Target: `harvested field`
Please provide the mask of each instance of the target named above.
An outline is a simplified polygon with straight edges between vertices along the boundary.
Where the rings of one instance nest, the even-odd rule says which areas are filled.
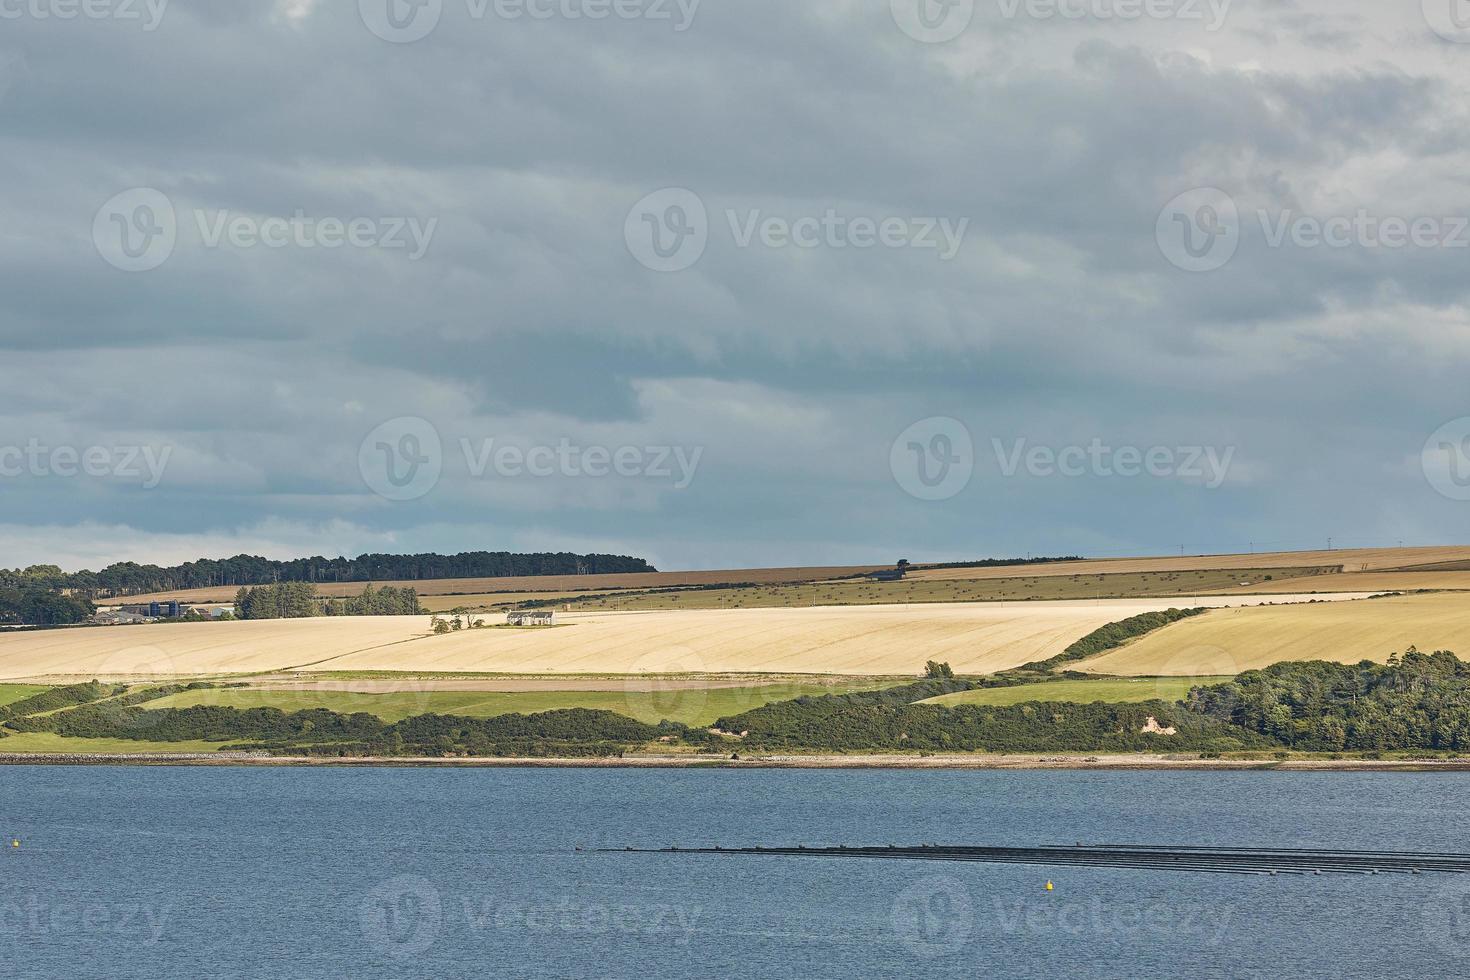
[[[889,565],[833,566],[587,575],[499,577],[373,582],[374,586],[414,587],[421,596],[457,595],[468,596],[514,592],[541,593],[582,593],[600,591],[723,584],[796,582],[813,581],[864,573],[893,566]],[[240,587],[231,585],[143,595],[110,601],[133,603],[172,599],[193,603],[231,602]],[[332,597],[359,595],[367,582],[317,583],[317,594]]]
[[[557,628],[467,630],[440,636],[429,635],[427,617],[355,617],[256,621],[154,624],[0,634],[0,679],[180,677],[256,674],[278,671],[374,671],[561,675],[743,673],[878,675],[918,673],[927,659],[949,660],[956,670],[977,673],[1002,669],[1059,654],[1068,644],[1102,625],[1143,612],[1178,606],[1216,606],[1294,600],[1290,595],[1060,602],[940,604],[655,612],[560,614]]]
[[[1186,676],[1202,674],[1232,674],[1288,660],[1325,660],[1352,664],[1366,659],[1381,662],[1413,645],[1426,652],[1443,649],[1470,656],[1470,597],[1449,593],[1279,607],[1223,609],[1165,627],[1126,646],[1072,666],[1076,670],[1131,676]]]
[[[568,625],[555,629],[465,631],[396,649],[379,649],[342,657],[315,669],[367,671],[373,670],[460,671],[543,674],[670,674],[723,672],[864,675],[918,673],[928,659],[949,661],[957,672],[978,673],[994,671],[1053,656],[1080,637],[1109,622],[1173,605],[1217,605],[1257,601],[1244,599],[1104,600],[1100,602],[1015,603],[573,614],[558,617]]]
[[[262,672],[286,668],[429,635],[427,617],[346,617],[332,618],[228,622],[179,623],[34,631],[0,636],[0,679],[47,677],[103,680]]]
[[[1099,559],[1028,566],[1024,572],[1029,576],[1147,572],[1171,572],[1218,569],[1260,569],[1317,567],[1340,568],[1346,572],[1397,569],[1436,563],[1470,561],[1470,546],[1430,547],[1260,553],[1235,555]],[[951,579],[1014,577],[1018,570],[1011,568],[963,568],[920,570],[910,573],[911,577],[923,579]]]
[[[981,579],[934,579],[916,578],[887,582],[861,580],[667,592],[632,593],[570,602],[574,611],[673,609],[717,609],[924,603],[939,603],[1118,598],[1153,598],[1251,590],[1238,588],[1242,581],[1261,580],[1276,574],[1275,570],[1256,569],[1247,571],[1219,570],[1091,575],[1002,577]],[[1264,591],[1333,591],[1313,587],[1315,568],[1292,568],[1279,571],[1299,583],[1297,589]]]

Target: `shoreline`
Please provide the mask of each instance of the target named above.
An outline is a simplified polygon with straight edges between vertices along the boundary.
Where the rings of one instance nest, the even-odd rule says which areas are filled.
[[[685,755],[637,755],[605,759],[565,758],[435,758],[267,756],[244,753],[181,753],[121,754],[79,753],[0,753],[0,766],[144,766],[409,768],[675,769],[905,770],[974,771],[1007,770],[1367,772],[1470,772],[1470,758],[1453,760],[1277,759],[1205,759],[1154,754],[1071,757],[1034,754],[901,756],[895,755],[770,755],[738,759]]]

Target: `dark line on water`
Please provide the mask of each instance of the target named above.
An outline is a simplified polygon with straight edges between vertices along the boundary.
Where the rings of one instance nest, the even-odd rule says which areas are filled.
[[[1375,874],[1465,873],[1470,870],[1470,854],[1355,850],[1256,848],[1104,844],[1044,847],[988,847],[943,845],[831,847],[743,847],[598,849],[598,853],[803,857],[943,861],[1054,866],[1074,866],[1260,875]]]

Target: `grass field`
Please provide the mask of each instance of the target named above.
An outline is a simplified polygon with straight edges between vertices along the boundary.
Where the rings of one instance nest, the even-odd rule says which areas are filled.
[[[366,712],[390,722],[426,713],[449,714],[481,718],[513,713],[529,714],[568,708],[598,709],[616,712],[650,724],[668,720],[695,726],[709,724],[721,717],[736,714],[776,701],[811,695],[844,693],[886,686],[891,682],[867,682],[784,684],[721,688],[686,687],[655,691],[542,691],[530,692],[410,691],[388,694],[364,694],[341,691],[261,689],[216,689],[187,692],[147,704],[150,709],[211,705],[241,708],[274,707],[287,712],[317,708],[343,713]]]
[[[68,738],[52,733],[17,733],[0,739],[0,753],[112,754],[127,753],[192,753],[217,751],[227,743],[196,741],[172,742],[155,742],[109,739]]]
[[[974,705],[1007,706],[1032,701],[1048,701],[1082,703],[1098,702],[1117,703],[1139,702],[1157,699],[1171,701],[1184,699],[1191,687],[1200,684],[1218,683],[1231,678],[1223,676],[1210,677],[1168,677],[1127,679],[1067,680],[957,693],[928,700],[920,703],[954,706],[965,704]]]
[[[46,690],[45,686],[17,684],[0,684],[0,706],[5,706]]]
[[[1232,674],[1287,660],[1326,660],[1351,664],[1365,659],[1379,662],[1413,645],[1426,652],[1443,649],[1470,657],[1470,598],[1460,594],[1442,594],[1396,597],[1350,602],[1225,609],[1170,625],[1121,648],[1073,665],[1072,669],[1119,675],[1151,675]]]

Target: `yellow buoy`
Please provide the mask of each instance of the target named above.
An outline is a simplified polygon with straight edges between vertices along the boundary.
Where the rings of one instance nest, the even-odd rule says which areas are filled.
[[[17,839],[13,839],[11,842],[11,848],[20,848],[20,841]]]
[[[1052,881],[1048,880],[1045,885],[1045,890],[1050,891],[1054,891],[1054,886]]]

